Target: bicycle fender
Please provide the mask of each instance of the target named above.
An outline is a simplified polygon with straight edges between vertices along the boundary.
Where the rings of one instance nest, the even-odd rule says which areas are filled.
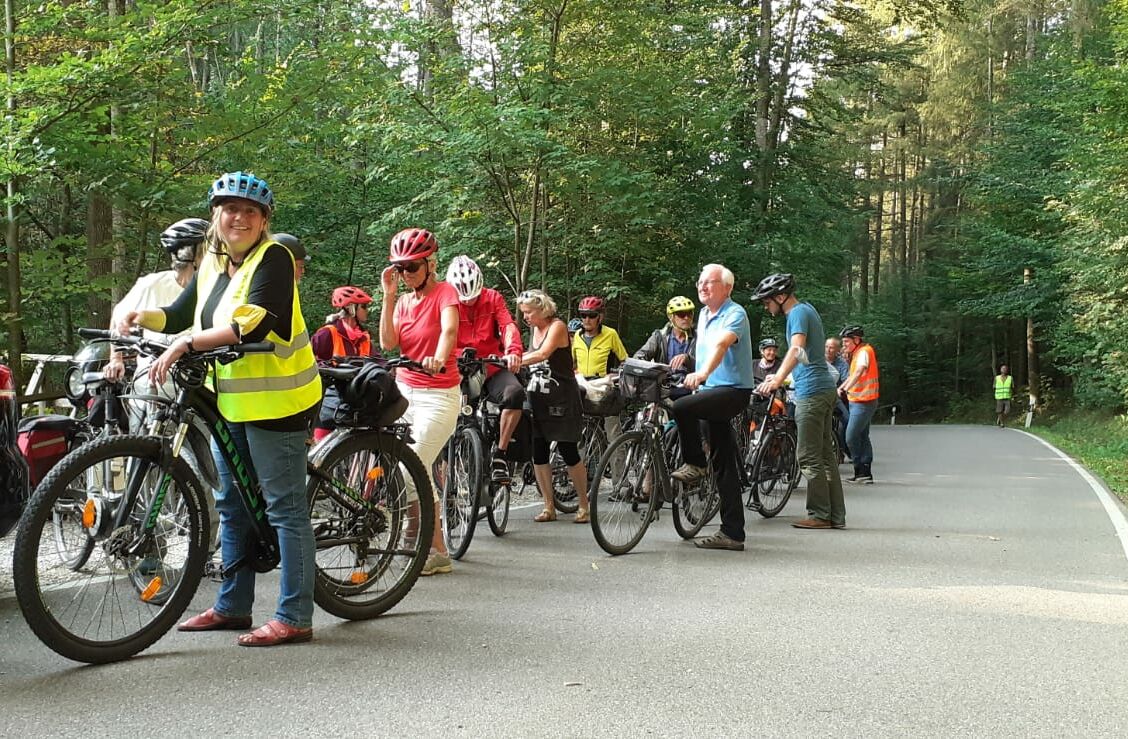
[[[189,423],[187,439],[191,448],[192,455],[195,459],[198,475],[208,488],[216,490],[220,488],[218,473],[211,451],[209,441],[205,435],[195,424]]]

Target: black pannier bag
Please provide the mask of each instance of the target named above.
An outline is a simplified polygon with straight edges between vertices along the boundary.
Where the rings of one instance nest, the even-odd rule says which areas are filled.
[[[627,358],[620,369],[619,384],[622,395],[627,402],[642,402],[647,403],[660,401],[663,397],[665,391],[663,385],[670,371],[669,365],[632,358]]]
[[[404,414],[409,404],[398,388],[391,373],[384,367],[371,363],[364,365],[350,381],[334,381],[340,402],[334,415],[334,421],[339,427],[378,427],[392,424]]]

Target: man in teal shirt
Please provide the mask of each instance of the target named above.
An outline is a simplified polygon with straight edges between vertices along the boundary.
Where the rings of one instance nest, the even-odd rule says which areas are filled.
[[[672,413],[677,424],[684,464],[672,473],[672,478],[685,484],[698,483],[707,473],[707,463],[700,432],[700,421],[707,421],[712,448],[720,501],[721,527],[716,534],[694,543],[698,548],[742,551],[744,547],[744,512],[738,465],[738,451],[730,421],[747,407],[755,383],[749,321],[745,309],[731,299],[734,282],[734,274],[722,265],[711,264],[704,267],[697,284],[702,307],[699,315],[695,356],[695,371],[686,376],[684,385],[695,392],[674,401]]]
[[[833,450],[832,433],[832,418],[837,398],[835,383],[823,358],[825,334],[821,317],[810,303],[800,302],[795,295],[795,280],[791,274],[776,274],[762,279],[752,299],[762,303],[771,315],[786,314],[788,350],[778,371],[756,389],[758,393],[769,394],[775,391],[789,375],[794,374],[797,434],[797,455],[801,471],[808,481],[807,496],[808,518],[792,523],[796,528],[813,529],[845,529],[845,508],[842,484]]]

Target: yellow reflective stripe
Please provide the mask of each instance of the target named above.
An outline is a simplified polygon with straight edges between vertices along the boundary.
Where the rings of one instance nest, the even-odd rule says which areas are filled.
[[[281,343],[276,339],[269,339],[275,343],[275,348],[273,354],[280,359],[288,359],[298,351],[310,345],[310,336],[308,331],[302,331],[299,335],[295,337],[289,345]]]
[[[218,392],[225,393],[246,393],[293,390],[304,386],[311,382],[318,377],[318,367],[314,365],[294,375],[284,376],[233,378],[218,378]]]

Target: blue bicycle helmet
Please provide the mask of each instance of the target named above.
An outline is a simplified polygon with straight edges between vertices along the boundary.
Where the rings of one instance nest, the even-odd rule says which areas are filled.
[[[569,333],[574,333],[582,329],[582,321],[578,318],[573,318],[567,323]]]
[[[273,192],[265,181],[250,173],[238,171],[224,174],[215,181],[210,188],[208,194],[209,206],[214,208],[221,199],[228,198],[238,198],[250,200],[264,207],[269,215],[274,209],[274,197]]]

